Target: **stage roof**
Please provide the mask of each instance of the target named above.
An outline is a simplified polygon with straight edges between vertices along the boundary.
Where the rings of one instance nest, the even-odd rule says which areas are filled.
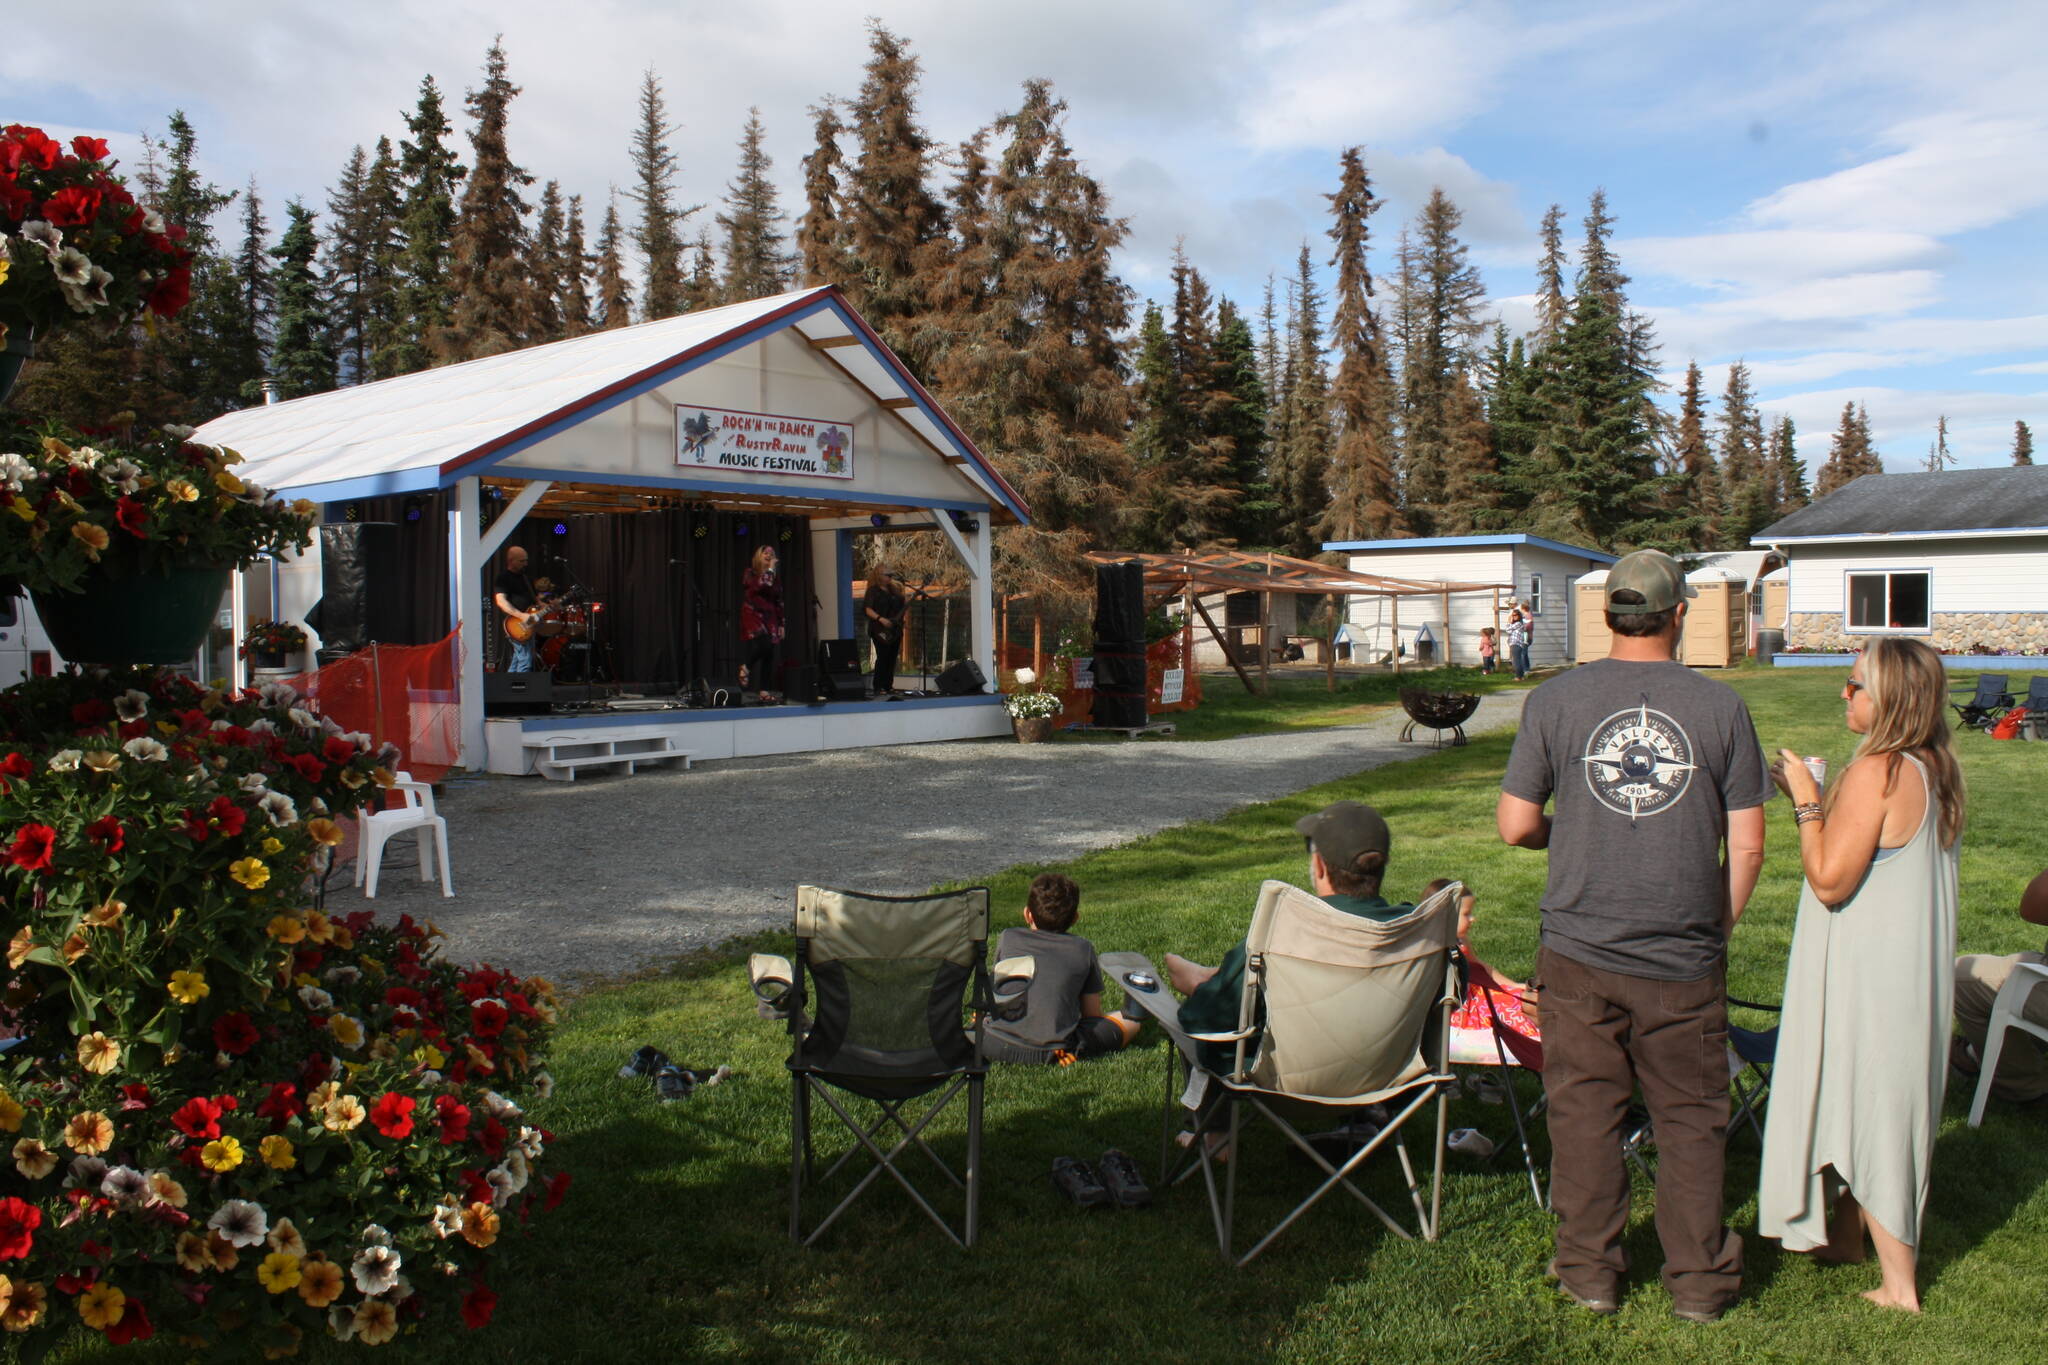
[[[1448,582],[1364,574],[1283,555],[1223,551],[1200,554],[1189,553],[1171,554],[1092,552],[1086,557],[1099,565],[1138,561],[1143,567],[1147,592],[1168,594],[1254,591],[1296,594],[1395,597],[1432,596],[1512,588],[1511,584]]]
[[[223,415],[199,429],[196,440],[231,447],[246,457],[245,478],[288,495],[331,501],[449,487],[607,410],[780,331],[791,329],[828,363],[986,497],[996,520],[1021,522],[1030,516],[1019,496],[833,286],[823,286],[593,334]]]

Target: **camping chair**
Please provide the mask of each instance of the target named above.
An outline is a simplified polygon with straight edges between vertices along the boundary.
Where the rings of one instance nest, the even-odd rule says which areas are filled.
[[[1459,996],[1451,949],[1461,884],[1453,883],[1398,920],[1380,922],[1336,911],[1314,896],[1276,880],[1264,882],[1247,938],[1247,960],[1237,1030],[1193,1035],[1180,1026],[1177,1005],[1161,990],[1127,990],[1125,1001],[1149,1012],[1173,1038],[1189,1081],[1180,1103],[1195,1113],[1196,1136],[1191,1147],[1204,1175],[1220,1252],[1240,1267],[1250,1262],[1324,1195],[1341,1186],[1403,1239],[1411,1235],[1350,1179],[1376,1150],[1391,1142],[1398,1154],[1422,1238],[1434,1241],[1439,1231],[1448,1095],[1454,1080],[1445,1069],[1450,1013]],[[1233,1253],[1236,1174],[1244,1159],[1239,1137],[1244,1109],[1266,1117],[1325,1174],[1325,1179],[1240,1258]],[[1383,1127],[1336,1166],[1288,1120],[1316,1114],[1337,1119],[1376,1104],[1391,1111]],[[1433,1183],[1426,1209],[1401,1128],[1433,1099],[1436,1103]],[[1208,1137],[1222,1109],[1226,1111],[1230,1156],[1220,1192]],[[1228,1064],[1220,1069],[1205,1064],[1200,1044],[1229,1046]],[[1167,1118],[1172,1118],[1172,1057],[1169,1053]],[[1115,970],[1127,955],[1113,954],[1102,959]]]
[[[1760,1116],[1769,1089],[1779,1029],[1775,1023],[1766,1030],[1751,1030],[1731,1023],[1728,1028],[1730,1084],[1737,1103],[1727,1126],[1727,1141],[1732,1143],[1741,1126],[1746,1123],[1762,1144],[1764,1133]],[[1730,1009],[1743,1009],[1778,1015],[1782,1007],[1728,997],[1727,1004]]]
[[[2014,705],[2015,699],[2008,689],[2008,674],[1980,673],[1976,679],[1974,691],[1969,701],[1949,704],[1958,714],[1958,729],[1978,728],[1989,729],[2003,713]]]
[[[2037,673],[2030,678],[2026,696],[2020,703],[2026,714],[2021,729],[2021,737],[2036,740],[2048,740],[2048,673]]]
[[[1021,1016],[1035,963],[1029,956],[999,962],[992,982],[985,960],[990,920],[986,887],[916,897],[887,897],[803,885],[796,890],[794,959],[755,953],[748,962],[751,985],[766,1015],[788,1019],[793,1100],[789,1232],[792,1240],[806,1246],[816,1241],[885,1171],[957,1245],[970,1249],[977,1241],[984,1076],[982,1017],[992,1011],[1007,1019]],[[925,1199],[897,1162],[915,1146],[964,1196],[964,1219],[958,1230]],[[925,1130],[963,1089],[967,1097],[967,1146],[964,1174],[956,1174],[925,1140]],[[830,1212],[806,1234],[802,1223],[805,1187],[824,1184],[863,1151],[874,1164]],[[857,1142],[821,1176],[816,1176],[811,1123],[814,1096],[851,1130]],[[869,1123],[855,1116],[856,1098],[872,1102],[878,1111]],[[905,1117],[904,1106],[938,1092],[914,1121]]]
[[[1499,1001],[1510,994],[1482,963],[1465,957],[1466,1003],[1456,1014],[1478,1013],[1483,1027],[1461,1028],[1454,1014],[1450,1046],[1451,1064],[1462,1066],[1497,1067],[1500,1087],[1514,1123],[1533,1197],[1540,1209],[1549,1207],[1529,1138],[1529,1126],[1547,1110],[1547,1095],[1541,1089],[1543,1054],[1540,1037],[1515,1027],[1515,1018],[1502,1012]],[[1518,1069],[1537,1076],[1539,1084],[1535,1100],[1525,1110],[1514,1080]]]
[[[1968,1118],[1969,1126],[1980,1127],[2008,1030],[2017,1029],[2048,1043],[2048,1030],[2024,1017],[2024,1010],[2032,991],[2048,984],[2048,965],[2017,961],[1996,995],[1985,1036],[1985,1043],[1978,1081]]]

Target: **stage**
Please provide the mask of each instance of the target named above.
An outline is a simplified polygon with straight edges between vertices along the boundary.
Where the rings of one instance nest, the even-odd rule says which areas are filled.
[[[579,770],[624,774],[633,763],[644,767],[711,760],[1009,735],[1012,729],[1000,695],[911,697],[895,701],[830,702],[821,704],[637,711],[493,718],[486,721],[487,771],[496,774],[566,776]],[[566,773],[543,770],[551,753],[571,760]]]

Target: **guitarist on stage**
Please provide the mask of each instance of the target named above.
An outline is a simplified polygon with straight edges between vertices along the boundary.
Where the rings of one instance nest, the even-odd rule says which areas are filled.
[[[863,601],[869,636],[874,652],[873,692],[879,697],[894,691],[894,673],[902,638],[902,629],[909,604],[900,582],[884,563],[872,567]]]
[[[494,603],[509,621],[527,622],[537,613],[538,594],[526,571],[528,552],[515,544],[506,551],[506,568],[496,576],[494,591]],[[513,639],[507,671],[518,673],[531,672],[534,666],[534,638],[530,635],[525,641]]]

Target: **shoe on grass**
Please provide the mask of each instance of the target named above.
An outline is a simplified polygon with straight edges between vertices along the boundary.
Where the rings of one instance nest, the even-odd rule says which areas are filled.
[[[1070,1201],[1083,1208],[1096,1208],[1108,1206],[1113,1198],[1090,1164],[1059,1156],[1053,1161],[1051,1175],[1055,1188]]]
[[[1611,1296],[1583,1295],[1574,1290],[1562,1280],[1555,1257],[1546,1268],[1546,1276],[1555,1283],[1560,1293],[1579,1307],[1597,1315],[1610,1316],[1618,1312],[1618,1300]]]
[[[689,1100],[697,1084],[696,1078],[691,1072],[673,1065],[665,1065],[655,1074],[655,1088],[659,1099],[665,1102]]]
[[[1700,1304],[1687,1304],[1674,1301],[1672,1308],[1673,1316],[1682,1320],[1703,1325],[1710,1325],[1720,1322],[1725,1311],[1725,1306]]]
[[[1141,1174],[1136,1162],[1128,1154],[1113,1148],[1104,1152],[1095,1165],[1098,1179],[1118,1208],[1139,1208],[1150,1205],[1152,1195]]]
[[[644,1045],[633,1054],[627,1063],[620,1068],[618,1074],[621,1079],[646,1079],[654,1077],[670,1061],[666,1055],[651,1045]]]

